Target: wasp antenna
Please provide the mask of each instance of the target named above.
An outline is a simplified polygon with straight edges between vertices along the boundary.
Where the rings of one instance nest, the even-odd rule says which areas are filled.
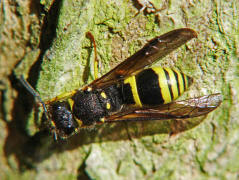
[[[44,113],[48,119],[48,116],[47,109],[45,104],[41,98],[38,92],[27,82],[23,76],[24,75],[20,75],[20,81],[25,88],[39,101],[43,108],[44,112]]]
[[[54,141],[57,142],[58,140],[58,138],[56,130],[54,129],[53,133]]]

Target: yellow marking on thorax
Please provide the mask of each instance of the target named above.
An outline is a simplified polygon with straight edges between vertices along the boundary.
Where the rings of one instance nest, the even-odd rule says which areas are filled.
[[[71,111],[73,109],[73,105],[74,103],[73,99],[69,98],[70,99],[67,99],[69,104],[70,104]]]
[[[109,110],[111,107],[110,103],[106,103],[106,108]]]
[[[87,86],[86,89],[88,92],[92,91],[92,87]]]
[[[78,123],[79,127],[82,127],[83,122],[81,122],[83,121],[79,119],[75,117],[74,116],[75,119]]]
[[[74,103],[74,100],[70,98],[68,99],[67,100],[70,106],[71,111],[72,111]],[[78,119],[79,118],[74,117],[77,122],[78,122],[79,126],[80,127],[81,127],[83,123],[82,120]],[[72,112],[72,114],[73,114],[73,113]]]
[[[73,108],[74,102],[74,100],[70,98],[66,100],[68,101],[69,105],[70,103],[71,113]],[[83,123],[82,120],[79,119],[75,117],[73,113],[72,114],[79,125],[79,127],[81,127]],[[78,127],[77,129],[74,131],[78,131]]]
[[[178,74],[178,81],[180,89],[180,94],[183,94],[184,90],[185,91],[183,83],[183,74],[177,70],[173,70]],[[185,82],[186,84],[186,81]]]
[[[128,77],[128,78],[124,80],[124,84],[125,84],[129,83],[130,85],[133,96],[135,102],[135,106],[143,107],[142,106],[142,104],[139,97],[137,89],[136,84],[135,76],[132,76]]]
[[[168,73],[170,78],[171,86],[174,100],[179,96],[178,92],[177,83],[175,76],[172,69],[168,68],[164,68]]]
[[[100,122],[104,123],[105,122],[105,118],[100,118]]]
[[[159,67],[153,67],[152,69],[157,73],[158,77],[158,79],[159,85],[161,89],[161,93],[164,100],[164,104],[171,102],[172,100],[169,89],[166,76],[164,72],[163,68]]]
[[[101,95],[101,98],[102,96],[105,100],[107,96],[106,96],[105,92],[102,91],[100,95]]]

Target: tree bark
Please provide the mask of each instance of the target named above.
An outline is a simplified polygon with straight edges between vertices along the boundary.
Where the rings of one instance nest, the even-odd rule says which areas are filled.
[[[8,179],[17,178],[46,178],[74,179],[78,178],[107,179],[237,179],[239,175],[239,152],[238,148],[239,140],[238,136],[239,124],[238,118],[239,86],[238,80],[239,68],[238,60],[239,54],[238,46],[239,42],[238,15],[239,1],[170,1],[154,0],[147,3],[143,11],[142,1],[99,0],[95,1],[86,0],[76,1],[65,0],[57,1],[9,1],[1,0],[0,25],[0,120],[1,133],[0,176]],[[193,125],[185,127],[182,132],[174,136],[169,136],[169,130],[173,125],[177,131],[178,125],[169,121],[146,124],[127,124],[99,127],[89,130],[83,130],[77,135],[67,140],[55,142],[53,138],[45,127],[46,122],[42,122],[42,110],[34,105],[34,98],[23,88],[18,79],[22,73],[28,81],[40,94],[43,100],[48,100],[62,93],[74,90],[82,87],[93,80],[93,68],[94,52],[89,39],[85,35],[89,30],[95,37],[98,57],[100,61],[100,76],[141,48],[150,39],[174,29],[188,27],[197,31],[198,37],[159,61],[157,65],[179,69],[188,75],[194,77],[194,84],[180,99],[185,99],[220,92],[224,98],[220,107],[198,122],[190,121]],[[142,129],[150,133],[141,133]]]

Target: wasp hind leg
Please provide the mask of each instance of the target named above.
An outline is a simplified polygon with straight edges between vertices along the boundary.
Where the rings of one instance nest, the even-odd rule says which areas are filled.
[[[95,80],[98,79],[98,75],[99,71],[98,72],[99,66],[99,61],[97,57],[97,53],[95,40],[93,34],[91,32],[87,32],[86,35],[91,41],[92,45],[93,43],[95,57],[94,60],[94,78]]]

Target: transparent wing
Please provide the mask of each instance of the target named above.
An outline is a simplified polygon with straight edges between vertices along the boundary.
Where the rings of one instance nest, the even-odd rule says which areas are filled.
[[[131,75],[135,72],[153,63],[157,60],[165,56],[185,43],[193,38],[197,37],[197,33],[193,30],[188,28],[180,28],[182,29],[177,29],[169,32],[160,36],[156,37],[151,40],[141,49],[133,55],[121,63],[109,72],[100,78],[95,80],[89,85],[93,88],[101,88],[126,77]]]
[[[141,121],[156,120],[160,120],[177,119],[177,120],[197,117],[205,115],[214,110],[220,105],[222,101],[222,97],[221,94],[210,94],[212,95],[203,96],[195,98],[193,98],[181,101],[176,101],[171,103],[158,106],[151,108],[144,108],[136,109],[120,112],[105,118],[105,122],[109,122],[130,121]]]

